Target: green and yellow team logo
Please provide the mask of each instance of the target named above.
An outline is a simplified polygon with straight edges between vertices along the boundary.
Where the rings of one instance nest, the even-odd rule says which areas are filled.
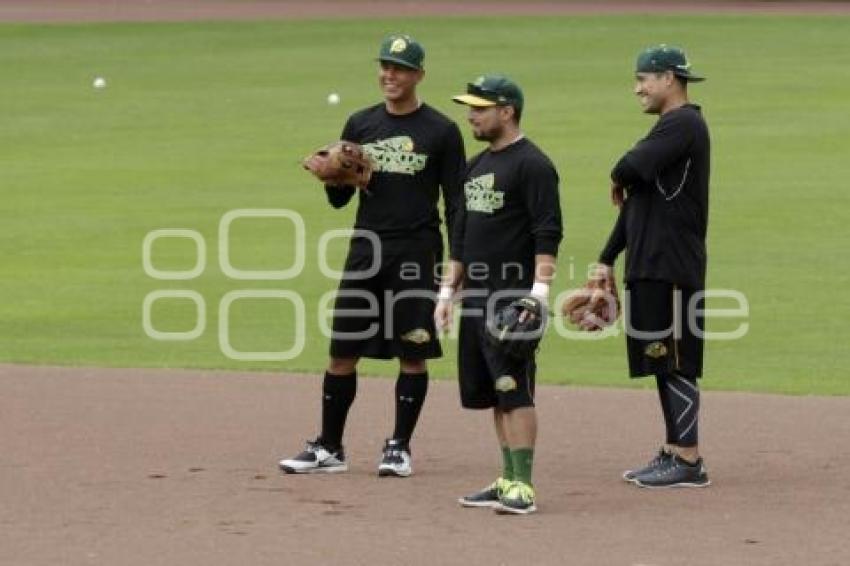
[[[491,214],[495,211],[501,209],[504,205],[504,193],[500,191],[495,191],[495,175],[492,173],[470,179],[465,183],[464,188],[467,210]]]
[[[363,145],[364,150],[376,165],[375,171],[413,175],[423,170],[427,164],[428,154],[418,154],[414,152],[415,146],[414,141],[408,136],[398,136]]]
[[[427,343],[431,340],[431,336],[429,332],[425,329],[421,328],[417,328],[410,331],[402,335],[401,338],[402,341],[408,342],[419,345]]]
[[[658,359],[663,357],[667,355],[668,350],[665,344],[659,341],[654,342],[646,346],[645,351],[646,356],[654,359]]]
[[[517,389],[518,385],[516,381],[512,376],[508,375],[504,375],[495,380],[494,387],[497,391],[504,393],[515,390]]]
[[[392,43],[390,47],[390,53],[400,53],[405,51],[407,47],[407,42],[402,38],[396,38]]]

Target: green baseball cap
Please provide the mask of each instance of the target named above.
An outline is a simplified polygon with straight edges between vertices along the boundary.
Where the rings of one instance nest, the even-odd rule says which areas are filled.
[[[460,104],[476,107],[505,106],[512,106],[519,111],[523,109],[524,99],[522,91],[518,85],[507,76],[499,74],[488,74],[480,76],[474,81],[467,84],[466,94],[454,96],[452,100]]]
[[[685,52],[680,48],[663,44],[647,48],[638,55],[636,63],[636,72],[660,72],[671,71],[677,76],[681,77],[690,82],[697,82],[705,80],[704,77],[696,75],[691,72],[691,65],[687,59]]]
[[[398,34],[394,34],[386,37],[381,44],[377,61],[393,63],[416,70],[421,70],[425,53],[423,47],[415,39],[408,35]]]

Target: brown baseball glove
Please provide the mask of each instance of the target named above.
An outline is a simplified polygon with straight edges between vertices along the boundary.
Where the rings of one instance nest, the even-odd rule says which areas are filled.
[[[374,166],[371,160],[360,145],[346,141],[337,141],[319,149],[302,161],[303,167],[324,183],[328,185],[341,186],[353,186],[363,189],[368,185]]]
[[[562,307],[562,314],[566,317],[581,330],[590,331],[599,331],[615,323],[621,310],[613,269],[609,266],[598,264],[584,287],[575,291],[568,296]]]

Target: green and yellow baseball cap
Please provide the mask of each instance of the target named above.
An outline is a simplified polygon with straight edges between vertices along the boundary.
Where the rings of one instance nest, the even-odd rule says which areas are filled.
[[[499,74],[488,74],[480,76],[474,81],[467,84],[466,94],[454,96],[452,100],[460,104],[476,107],[505,106],[513,106],[516,110],[521,111],[524,103],[523,93],[519,86],[507,76]]]
[[[636,72],[662,72],[671,71],[677,76],[681,77],[690,82],[697,82],[705,80],[705,77],[699,76],[695,74],[691,71],[691,65],[688,60],[685,53],[681,48],[664,44],[660,44],[646,49],[638,55],[636,63]]]
[[[387,62],[392,63],[416,70],[421,70],[425,53],[423,47],[415,39],[408,35],[400,34],[394,34],[386,37],[382,42],[377,60],[383,62]]]

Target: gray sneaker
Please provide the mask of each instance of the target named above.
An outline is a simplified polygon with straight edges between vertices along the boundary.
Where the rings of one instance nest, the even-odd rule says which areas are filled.
[[[498,506],[500,494],[509,487],[511,482],[500,477],[487,487],[475,493],[459,498],[458,501],[462,507],[489,507],[494,508]]]
[[[659,449],[658,454],[646,465],[644,467],[637,470],[627,470],[622,475],[623,480],[629,482],[634,482],[636,477],[636,476],[645,474],[661,466],[669,459],[673,457],[673,454],[669,452],[663,447]]]
[[[637,486],[648,488],[698,487],[707,487],[711,483],[706,472],[703,459],[699,458],[693,465],[676,455],[668,459],[661,465],[645,474],[637,475],[633,481]]]

